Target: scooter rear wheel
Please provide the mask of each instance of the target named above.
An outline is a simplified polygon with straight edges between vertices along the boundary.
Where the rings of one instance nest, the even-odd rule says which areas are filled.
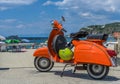
[[[42,57],[35,57],[34,61],[34,65],[37,70],[41,72],[46,72],[50,71],[53,67],[54,66],[54,62],[49,59],[50,58]]]
[[[90,77],[97,80],[102,79],[107,75],[109,71],[109,67],[107,66],[100,65],[92,64],[88,64],[87,67],[87,71]]]

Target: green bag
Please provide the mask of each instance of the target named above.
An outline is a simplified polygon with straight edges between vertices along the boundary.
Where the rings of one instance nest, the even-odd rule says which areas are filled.
[[[61,49],[59,50],[59,54],[60,58],[67,61],[72,59],[73,57],[73,53],[71,49],[67,48],[63,49]]]

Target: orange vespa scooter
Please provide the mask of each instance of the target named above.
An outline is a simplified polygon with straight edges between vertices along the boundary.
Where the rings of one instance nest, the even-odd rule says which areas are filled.
[[[116,66],[117,66],[116,59],[117,59],[116,55],[117,55],[114,50],[107,49],[107,48],[103,46],[103,42],[106,41],[107,37],[107,35],[106,34],[102,35],[90,35],[89,37],[87,32],[83,31],[78,32],[76,33],[72,33],[70,36],[72,39],[70,43],[68,44],[65,37],[64,36],[64,32],[66,32],[66,31],[63,27],[61,23],[60,23],[56,20],[55,20],[52,22],[53,28],[49,36],[48,41],[48,45],[49,46],[36,49],[33,55],[35,57],[34,62],[34,66],[35,64],[36,69],[42,72],[46,72],[51,70],[53,68],[54,64],[54,62],[62,63],[66,63],[66,64],[61,75],[62,77],[65,68],[68,64],[69,65],[75,66],[74,71],[75,72],[79,67],[83,67],[83,69],[87,70],[89,76],[93,78],[94,79],[102,79],[107,75],[109,71],[109,67]],[[73,56],[71,59],[67,60],[62,59],[60,56],[59,52],[61,49],[65,49],[66,48],[73,49]],[[87,39],[85,40],[80,40],[79,38],[85,37],[88,36]],[[64,21],[64,18],[63,19]],[[80,66],[81,65],[83,66]]]

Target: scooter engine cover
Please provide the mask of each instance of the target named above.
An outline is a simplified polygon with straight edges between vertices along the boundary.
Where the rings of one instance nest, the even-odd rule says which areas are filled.
[[[66,38],[62,35],[59,35],[55,36],[55,37],[53,41],[53,47],[54,51],[58,54],[60,49],[65,49],[67,44],[67,42]]]

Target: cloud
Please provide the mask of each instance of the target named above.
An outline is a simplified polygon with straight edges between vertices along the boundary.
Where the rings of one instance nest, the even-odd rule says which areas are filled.
[[[0,0],[0,4],[8,4],[21,5],[27,5],[31,4],[37,0]]]
[[[105,21],[107,21],[111,18],[109,17],[113,17],[109,14],[116,13],[120,14],[118,13],[120,13],[120,9],[119,9],[120,7],[119,2],[120,4],[120,0],[85,0],[87,1],[83,0],[69,0],[55,1],[49,1],[51,0],[46,1],[43,5],[44,6],[52,5],[57,7],[59,9],[64,11],[64,13],[68,13],[66,14],[72,17],[74,16],[73,20],[76,16],[77,17],[76,19],[82,18],[82,20],[86,19],[91,20],[93,19],[96,23],[97,22],[99,21],[99,23],[101,19],[105,19]]]
[[[119,18],[120,20],[120,18],[116,16],[120,16],[120,9],[119,9],[120,7],[119,2],[120,4],[120,0],[58,0],[54,1],[56,0],[52,1],[54,0],[49,0],[44,3],[43,2],[43,6],[53,6],[59,10],[63,12],[63,14],[66,18],[66,23],[67,27],[65,27],[70,29],[65,29],[71,32],[77,31],[78,30],[82,27],[89,26],[87,25],[103,24],[110,23],[116,21],[120,21]],[[76,30],[74,29],[75,27],[76,29]]]
[[[85,13],[81,13],[80,15],[84,17],[88,17],[92,15],[91,14],[87,12]]]
[[[61,1],[53,2],[49,0],[47,1],[44,3],[43,2],[43,6],[52,5],[58,6],[60,10],[61,9],[75,9],[79,8],[79,6],[75,4],[79,1],[78,0],[74,1],[75,0],[65,0]]]
[[[2,20],[1,18],[0,23],[12,23],[18,21],[15,19],[6,19]]]
[[[15,27],[18,28],[25,28],[25,25],[21,24],[19,24]]]
[[[0,19],[0,28],[5,29],[7,29],[12,28],[10,29],[19,28],[25,28],[25,26],[24,26],[22,21],[15,19]]]
[[[66,0],[62,1],[53,2],[48,0],[49,1],[47,1],[43,4],[44,6],[51,5],[55,5],[59,6],[65,4],[66,4]],[[64,1],[65,1],[65,2],[64,3]]]
[[[1,6],[0,9],[2,11],[9,9],[7,8],[9,7]]]
[[[6,36],[13,35],[28,35],[32,36],[33,35],[37,35],[41,36],[42,33],[45,37],[46,34],[48,36],[50,29],[51,31],[50,23],[48,19],[49,18],[45,18],[39,21],[29,22],[23,21],[25,20],[22,21],[18,19],[0,19],[0,29],[1,29],[0,33],[1,33]]]
[[[13,8],[19,6],[25,5],[29,5],[37,1],[38,0],[0,0],[0,11],[2,11]]]
[[[62,1],[57,1],[55,2],[51,1],[47,1],[42,5],[46,6],[49,5],[53,5],[57,6],[62,9],[69,9],[69,10],[73,8],[78,9],[83,9],[83,8],[88,10],[97,11],[101,10],[113,12],[120,10],[118,9],[120,6],[118,3],[120,3],[120,0],[85,0],[87,1],[81,0],[64,0]]]

